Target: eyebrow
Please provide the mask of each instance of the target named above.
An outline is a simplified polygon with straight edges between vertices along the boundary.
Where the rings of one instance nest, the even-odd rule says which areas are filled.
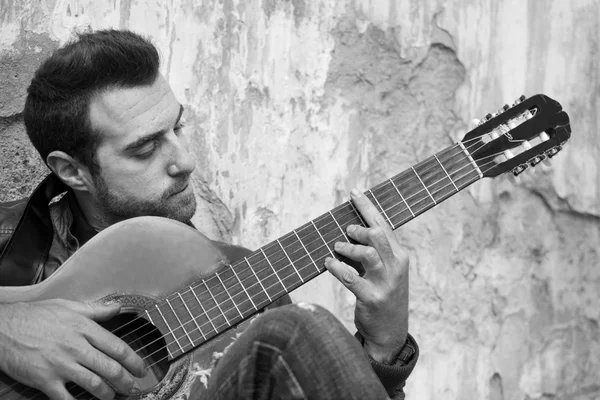
[[[162,130],[143,136],[137,139],[133,142],[127,145],[124,149],[124,151],[129,151],[141,146],[148,142],[149,142],[157,138],[166,133],[167,129],[162,129]],[[180,108],[179,113],[174,125],[178,124],[182,116],[184,109],[183,105],[180,104]]]

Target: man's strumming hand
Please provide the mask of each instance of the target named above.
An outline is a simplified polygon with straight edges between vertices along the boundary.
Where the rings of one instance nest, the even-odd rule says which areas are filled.
[[[39,389],[53,400],[67,400],[73,398],[65,388],[66,382],[73,382],[100,399],[105,400],[113,399],[116,391],[122,393],[128,393],[134,383],[132,375],[140,377],[146,374],[142,359],[124,342],[94,322],[109,319],[119,313],[120,305],[96,305],[63,300],[45,300],[26,303],[0,304],[0,369],[14,379],[28,386]]]

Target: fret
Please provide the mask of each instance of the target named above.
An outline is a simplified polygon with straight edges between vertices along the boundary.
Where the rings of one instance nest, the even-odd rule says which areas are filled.
[[[208,290],[209,299],[214,301],[217,308],[221,313],[226,321],[223,321],[229,325],[238,317],[239,313],[237,305],[234,299],[236,293],[228,287],[225,287],[224,281],[220,278],[224,268],[220,268],[217,272],[210,277],[204,280],[204,284]],[[209,307],[209,311],[215,308],[214,307]]]
[[[413,218],[416,216],[402,195],[400,191],[394,182],[392,178],[389,179],[389,180],[400,197],[402,201],[406,205],[406,209],[409,211]]]
[[[269,303],[272,303],[272,300],[270,296],[263,285],[261,281],[254,270],[254,269],[249,262],[247,257],[244,257],[244,259],[248,265],[262,289],[263,291],[266,295],[268,297]]]
[[[264,255],[271,265],[273,270],[275,270],[285,292],[289,292],[293,288],[297,287],[303,281],[303,277],[298,272],[295,265],[292,262],[290,256],[283,246],[282,242],[278,240],[270,243],[261,249]]]
[[[179,325],[183,330],[185,335],[190,343],[191,347],[194,347],[194,343],[187,331],[184,327],[184,325],[170,302],[169,298],[167,296],[166,301],[166,302],[169,307],[171,311],[175,316]],[[180,337],[181,339],[184,337]],[[182,347],[182,351],[183,353],[183,349]]]
[[[231,319],[233,320],[237,318],[239,313],[243,316],[251,315],[253,311],[253,307],[248,297],[246,289],[243,285],[239,284],[235,272],[230,264],[225,264],[225,268],[219,269],[218,276],[230,299],[227,303],[232,302],[235,309],[231,309],[229,305],[222,302],[221,304],[228,308],[231,313]],[[233,310],[238,309],[238,313]]]
[[[359,219],[362,225],[362,226],[366,227],[370,226],[363,220],[362,216],[358,210],[355,207],[352,201],[347,202],[349,203],[352,208],[354,212]]]
[[[194,287],[190,285],[187,290],[181,293],[184,303],[191,305],[188,308],[193,316],[194,321],[201,329],[200,331],[203,338],[207,339],[213,334],[210,330],[210,326],[212,324],[216,335],[217,330],[212,323],[212,321],[209,315],[204,308],[203,302],[196,292]]]
[[[235,277],[238,281],[243,290],[250,301],[253,307],[257,312],[258,310],[258,309],[252,298],[249,294],[246,288],[243,284],[239,277],[235,271],[234,267],[230,264],[229,266]]]
[[[248,261],[252,263],[253,270],[272,301],[276,300],[279,294],[283,291],[285,291],[285,287],[280,282],[279,276],[272,267],[269,259],[267,259],[263,253],[263,249],[262,248],[248,256]]]
[[[292,264],[301,278],[301,282],[305,282],[315,276],[312,262],[309,256],[307,258],[307,253],[298,235],[294,232],[292,232],[283,237],[280,238],[280,242],[283,248],[285,248],[288,255],[293,264]]]
[[[385,211],[385,216],[388,220],[387,222],[394,230],[402,220],[403,221],[409,212],[406,205],[398,194],[391,181],[387,181],[372,189],[373,197],[375,197],[380,208]]]
[[[307,249],[305,245],[300,238],[300,237],[295,229],[293,232],[297,238],[299,242],[302,246],[304,250],[309,257],[312,263],[318,272],[320,273],[321,271],[315,262],[309,251]]]
[[[332,213],[339,226],[345,235],[345,229],[350,225],[357,225],[364,226],[363,223],[351,201],[348,201],[335,208]]]
[[[429,190],[417,172],[413,166],[412,169],[418,179],[423,186],[425,190],[434,203],[434,204],[438,204],[437,203],[435,199],[431,194]]]
[[[323,242],[325,246],[329,251],[330,255],[335,258],[335,256],[328,244],[319,230],[316,225],[315,222],[311,221],[311,223],[315,230],[318,234],[320,238]]]
[[[404,195],[404,198],[409,206],[414,215],[419,215],[424,210],[435,205],[435,204],[431,196],[426,192],[425,187],[421,181],[421,180],[412,166],[411,168],[398,175],[394,180]]]
[[[483,174],[480,170],[477,164],[473,159],[471,156],[471,155],[464,146],[462,142],[459,142],[459,146],[461,147],[463,151],[478,173],[480,178],[483,178]]]
[[[205,336],[196,319],[191,312],[187,304],[184,300],[180,292],[177,293],[180,299],[191,319],[194,323],[197,330],[200,334],[204,340],[206,340],[206,336]],[[189,289],[191,290],[191,286]]]
[[[387,200],[383,201],[382,206],[386,208],[391,220],[394,224],[394,229],[415,217],[413,210],[409,205],[402,193],[399,186],[397,186],[395,182],[398,176],[389,179],[385,184],[389,189]]]
[[[259,310],[266,305],[271,303],[267,293],[263,288],[260,281],[254,271],[247,258],[247,256],[236,263],[232,268],[237,269],[237,273],[244,287],[247,291],[255,306]]]
[[[182,293],[177,292],[168,297],[171,307],[181,325],[181,326],[192,345],[195,346],[202,341],[202,334],[195,329],[193,325],[196,323],[194,316],[188,308]],[[188,293],[187,289],[184,293]],[[193,319],[194,323],[191,323]]]
[[[262,248],[260,250],[263,256],[267,262],[283,289],[283,291],[287,293],[287,289],[277,272],[273,265]]]
[[[159,305],[155,303],[155,307],[165,324],[169,332],[173,337],[175,341],[175,342],[183,354],[184,351],[183,348],[180,343],[177,336],[175,334],[167,320],[160,309]]]
[[[329,213],[325,214],[314,220],[315,228],[320,232],[323,242],[327,243],[330,246],[334,245],[335,242],[350,242],[350,239],[346,235],[342,227],[338,222],[333,213]],[[334,257],[339,259],[341,256],[335,253]]]
[[[207,283],[204,279],[202,282],[203,282],[206,288],[212,299],[216,305],[219,310],[221,314],[225,319],[226,323],[230,326],[231,326],[231,324],[229,320],[221,308],[220,304],[219,303],[214,296]]]
[[[223,281],[220,276],[218,270],[215,275],[216,275],[220,283],[223,287],[229,297],[235,308],[238,312],[242,318],[244,317],[240,310],[239,310],[238,306],[231,295],[228,289],[223,282]]]
[[[335,223],[342,234],[346,239],[347,242],[350,242],[350,240],[345,231],[340,225],[335,217],[331,211],[329,211],[329,214]]]
[[[368,190],[368,193],[370,193],[376,205],[381,211],[387,220],[390,226],[394,229],[394,225],[387,214],[385,210],[381,205],[379,201],[372,191],[373,190]]]
[[[304,283],[304,279],[303,278],[300,274],[298,270],[295,266],[285,249],[281,243],[279,239],[276,240],[276,241],[288,260],[290,264],[300,279],[302,283]]]
[[[145,313],[149,322],[160,331],[166,343],[166,348],[170,358],[174,358],[177,353],[177,348],[175,345],[175,341],[169,340],[169,333],[174,339],[174,335],[169,331],[168,327],[164,324],[160,324],[160,321],[155,321],[151,316],[149,310],[145,310]],[[175,349],[171,349],[172,346],[175,346]]]
[[[437,156],[438,155],[434,155],[435,158],[438,163],[443,170],[446,175],[454,187],[457,193],[459,190],[455,183],[452,179],[450,175],[448,173],[446,169],[440,161]]]
[[[432,197],[436,204],[451,196],[455,193],[453,182],[450,176],[446,174],[443,164],[439,163],[437,156],[428,159],[416,166],[414,169],[416,173],[420,177],[423,184],[428,190],[430,197]]]
[[[319,271],[322,271],[322,268],[318,267],[323,265],[324,259],[332,254],[332,252],[328,245],[326,239],[324,242],[321,238],[322,234],[321,233],[315,224],[315,221],[311,221],[298,229],[296,231],[308,253],[314,265],[316,265]],[[324,232],[328,230],[326,226],[322,225]],[[324,218],[321,215],[318,219]]]
[[[456,179],[452,177],[453,173],[460,172],[463,168],[467,166],[472,169],[473,167],[471,163],[465,154],[462,150],[460,146],[456,145],[455,146],[445,149],[437,154],[437,156],[446,169],[454,182]],[[460,187],[460,185],[456,185]]]
[[[190,285],[191,292],[193,293],[196,300],[200,306],[204,314],[206,315],[209,322],[213,328],[216,334],[217,332],[218,334],[218,329],[217,329],[202,303],[198,297],[196,293]]]
[[[459,190],[468,186],[480,178],[479,172],[474,168],[472,162],[464,153],[460,146],[456,145],[439,153],[439,159],[447,171],[453,181],[459,189]]]

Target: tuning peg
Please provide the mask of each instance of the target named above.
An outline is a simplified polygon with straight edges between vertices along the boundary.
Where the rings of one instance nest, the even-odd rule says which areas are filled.
[[[560,145],[554,146],[556,147],[551,148],[544,153],[550,158],[554,157],[562,148],[562,146]]]
[[[507,104],[504,105],[504,106],[493,114],[494,117],[499,115],[503,113],[509,109],[510,109],[510,106]]]
[[[522,95],[513,103],[513,107],[514,106],[522,102],[526,99],[526,96]]]
[[[468,127],[468,129],[471,130],[473,129],[481,124],[481,120],[477,119],[478,118],[474,118],[469,122]]]
[[[490,120],[493,116],[491,113],[488,113],[487,115],[480,120],[479,119],[477,124],[478,126],[481,125]]]
[[[522,173],[528,168],[528,164],[524,163],[523,163],[513,169],[512,172],[515,177],[521,174]]]
[[[545,159],[547,157],[543,154],[540,154],[533,157],[533,158],[529,160],[529,165],[532,167],[534,167]]]

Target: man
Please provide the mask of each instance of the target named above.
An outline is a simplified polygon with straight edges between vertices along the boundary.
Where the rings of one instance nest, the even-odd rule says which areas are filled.
[[[167,81],[160,75],[158,51],[150,42],[131,32],[110,30],[80,35],[79,40],[56,51],[37,71],[28,90],[24,116],[28,136],[52,172],[26,201],[9,202],[0,207],[0,271],[0,281],[3,286],[36,284],[54,273],[64,261],[100,231],[113,224],[137,216],[163,216],[189,225],[197,205],[189,178],[195,166],[181,121],[183,107],[176,99]],[[355,319],[358,330],[355,341],[332,316],[320,308],[289,305],[267,312],[231,346],[209,379],[210,398],[233,398],[251,395],[258,398],[361,398],[404,397],[402,388],[418,357],[418,347],[408,333],[408,259],[386,223],[366,197],[354,190],[350,197],[370,227],[350,226],[346,234],[358,244],[338,243],[335,252],[362,264],[365,272],[361,277],[348,265],[330,257],[326,262],[327,269],[357,296]],[[15,379],[43,391],[53,399],[69,399],[64,383],[74,382],[102,400],[113,398],[116,392],[127,393],[133,385],[133,377],[145,374],[141,360],[126,344],[94,323],[118,314],[119,305],[103,306],[55,300],[39,302],[0,305],[0,369]],[[215,242],[232,261],[248,254],[248,250]]]

